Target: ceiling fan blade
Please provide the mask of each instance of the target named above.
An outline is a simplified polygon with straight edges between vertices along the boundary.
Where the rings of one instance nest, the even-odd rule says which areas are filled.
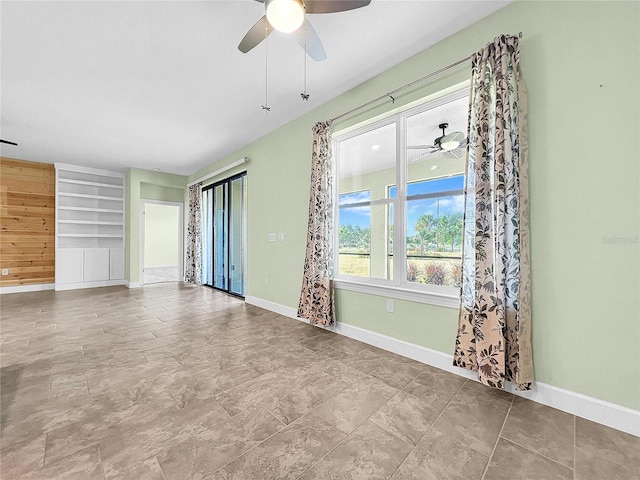
[[[463,141],[465,137],[463,133],[461,132],[453,132],[444,136],[442,141],[456,141],[461,142]]]
[[[459,159],[463,157],[465,150],[464,148],[456,148],[456,149],[448,151],[442,151],[442,157],[444,158],[455,159]]]
[[[425,152],[420,154],[414,158],[413,159],[409,159],[409,163],[412,163],[428,159],[437,156],[437,152],[435,151],[428,151],[430,152]]]
[[[307,54],[316,61],[321,61],[326,60],[327,56],[320,38],[315,30],[307,19],[305,19],[303,26],[296,31],[295,34],[296,39],[302,48],[306,50]]]
[[[0,139],[0,143],[1,143],[17,146],[18,144],[14,142],[4,140]]]
[[[437,147],[433,145],[414,145],[410,146],[407,146],[407,149],[437,149]]]
[[[313,14],[317,14],[341,12],[364,7],[370,4],[371,0],[305,0],[304,2],[306,13]]]
[[[266,15],[265,15],[253,25],[243,38],[238,46],[239,50],[244,53],[247,53],[265,39],[273,30],[273,28],[267,20]]]

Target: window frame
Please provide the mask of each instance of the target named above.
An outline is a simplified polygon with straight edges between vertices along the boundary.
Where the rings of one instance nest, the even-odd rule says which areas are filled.
[[[469,96],[469,86],[465,86],[412,107],[397,111],[359,127],[346,129],[343,133],[337,132],[332,139],[332,150],[334,154],[334,176],[335,180],[334,203],[334,217],[337,221],[333,241],[335,256],[334,284],[336,288],[360,293],[371,294],[404,300],[457,309],[460,303],[460,287],[426,284],[407,281],[407,247],[406,243],[407,221],[406,215],[407,195],[408,152],[406,142],[407,118],[419,114],[450,102]],[[396,176],[395,180],[396,192],[395,198],[390,198],[387,191],[387,198],[370,201],[368,205],[383,204],[392,205],[394,218],[393,239],[393,274],[392,279],[361,277],[339,273],[339,190],[340,142],[350,139],[390,124],[395,124],[396,132]],[[396,261],[399,257],[403,261]]]

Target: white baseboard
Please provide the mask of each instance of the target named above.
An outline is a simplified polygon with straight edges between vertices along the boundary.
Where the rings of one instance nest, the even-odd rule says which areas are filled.
[[[90,282],[72,283],[64,284],[55,284],[55,291],[62,291],[78,289],[95,288],[99,287],[112,286],[125,285],[126,280],[122,279],[117,280],[96,281]]]
[[[245,296],[245,303],[259,307],[282,315],[293,319],[302,320],[297,317],[297,310],[280,304],[249,295]]]
[[[635,410],[541,382],[536,382],[533,391],[518,391],[513,384],[507,384],[505,390],[522,397],[630,434],[640,437],[640,411]],[[454,366],[452,355],[340,322],[328,329],[336,333],[418,361],[470,379],[477,380],[477,376],[474,372]],[[299,318],[295,309],[253,296],[245,296],[245,302],[306,323],[306,319]]]
[[[131,289],[134,288],[142,288],[143,286],[142,282],[130,282],[126,280],[124,280],[124,285]]]
[[[50,290],[54,290],[56,284],[52,283],[43,283],[45,284],[40,284],[20,285],[0,287],[0,294],[20,293],[38,291]]]

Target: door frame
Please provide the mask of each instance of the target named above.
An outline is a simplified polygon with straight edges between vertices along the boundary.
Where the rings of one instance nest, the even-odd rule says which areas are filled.
[[[145,286],[144,279],[144,256],[145,234],[145,206],[148,204],[174,206],[178,207],[178,232],[179,236],[178,253],[178,259],[179,277],[178,282],[184,281],[184,202],[176,202],[145,199],[141,199],[140,206],[140,231],[139,254],[139,281],[141,286]]]

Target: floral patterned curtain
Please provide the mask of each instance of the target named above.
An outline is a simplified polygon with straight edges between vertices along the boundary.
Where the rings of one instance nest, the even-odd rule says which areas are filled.
[[[513,381],[520,390],[532,389],[533,367],[530,338],[531,334],[528,193],[528,151],[526,127],[526,91],[520,77],[518,37],[500,36],[473,56],[469,117],[469,149],[466,171],[463,259],[463,276],[459,322],[453,365],[477,371],[481,383],[502,389],[505,381]]]
[[[188,220],[187,243],[186,263],[185,282],[192,283],[197,285],[201,284],[202,272],[201,226],[201,183],[189,186],[189,205]]]
[[[304,267],[302,287],[297,315],[302,318],[308,319],[311,325],[316,324],[327,326],[335,324],[333,281],[333,173],[330,148],[331,144],[330,130],[331,121],[317,123],[313,129],[312,167],[309,209],[307,244]]]

